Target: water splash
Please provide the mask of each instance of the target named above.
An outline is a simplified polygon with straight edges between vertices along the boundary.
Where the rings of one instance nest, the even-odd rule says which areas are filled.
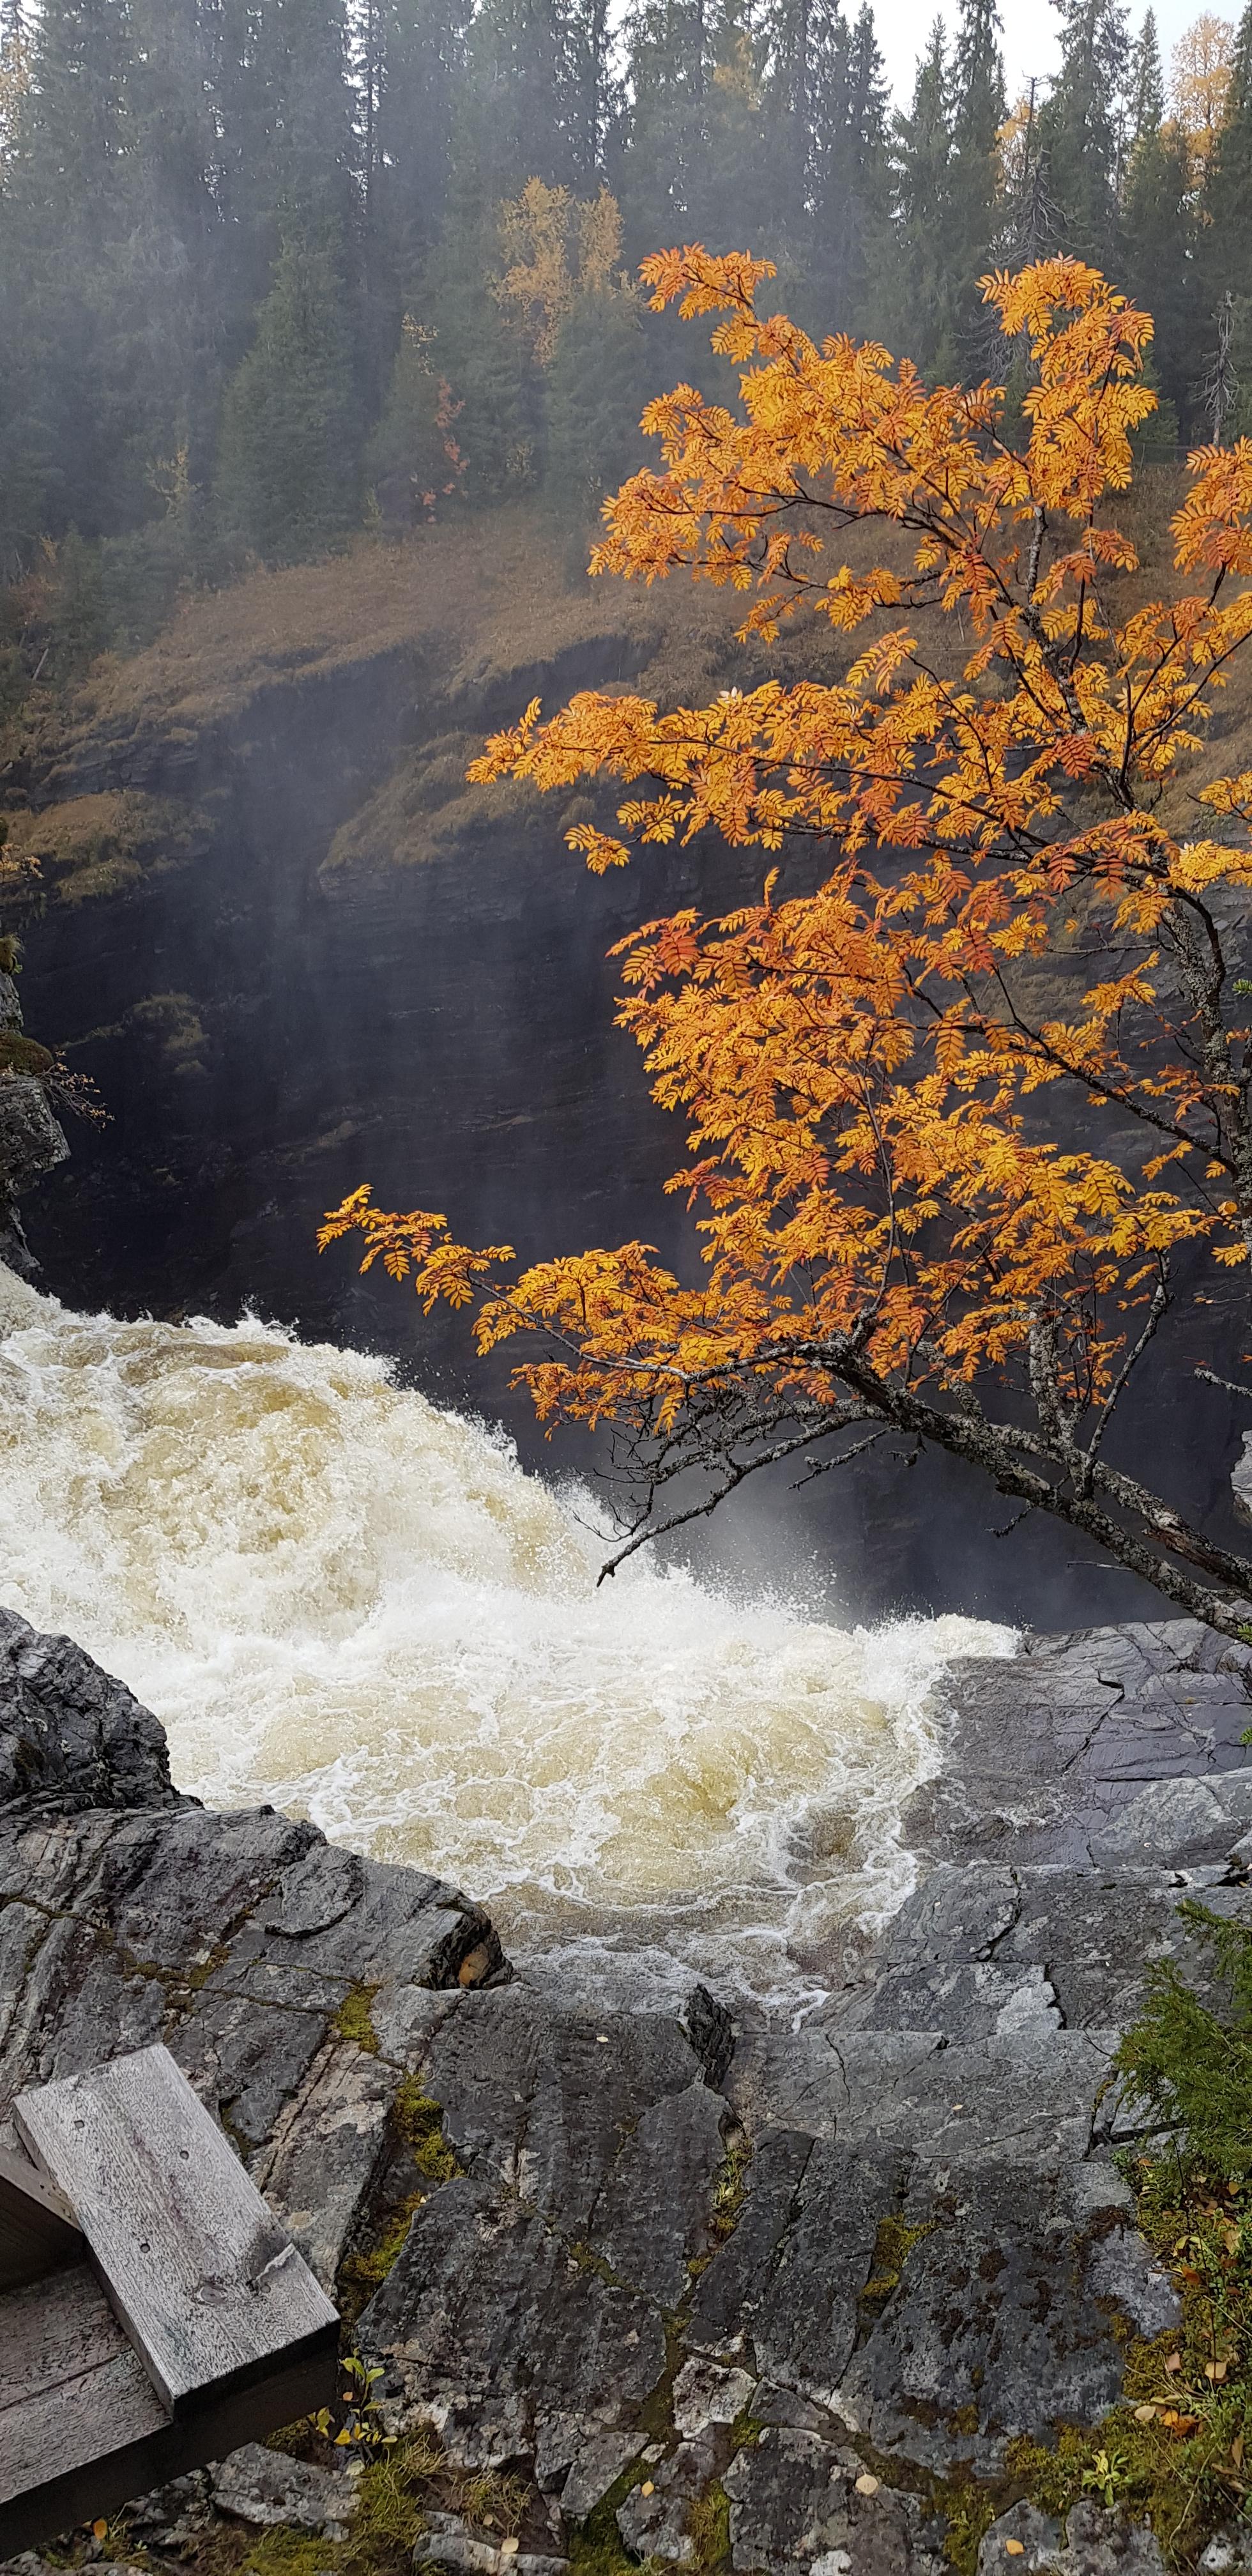
[[[637,1561],[597,1594],[598,1544],[546,1485],[478,1427],[392,1385],[385,1363],[258,1325],[128,1323],[77,1315],[0,1273],[0,1397],[10,1433],[0,1473],[0,1597],[42,1628],[66,1628],[162,1717],[178,1782],[218,1806],[272,1800],[373,1856],[416,1863],[457,1880],[492,1907],[514,1951],[557,1951],[589,1990],[686,1987],[693,1974],[792,2012],[819,1990],[811,1964],[844,1924],[881,1917],[906,1892],[911,1867],[897,1837],[901,1801],[934,1767],[936,1686],[953,1655],[1012,1653],[1012,1631],[954,1616],[844,1631]]]

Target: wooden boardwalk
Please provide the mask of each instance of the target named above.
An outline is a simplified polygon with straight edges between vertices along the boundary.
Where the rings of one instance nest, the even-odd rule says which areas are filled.
[[[130,2498],[332,2401],[336,2385],[338,2318],[331,2303],[249,2179],[239,2159],[167,2051],[158,2045],[20,2096],[15,2108],[16,2129],[32,2160],[0,2158],[0,2557],[15,2554],[87,2519],[110,2514]]]

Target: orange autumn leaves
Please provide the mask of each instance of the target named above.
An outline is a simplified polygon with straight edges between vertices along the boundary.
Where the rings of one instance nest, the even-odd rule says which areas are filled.
[[[359,1231],[365,1267],[380,1259],[431,1302],[475,1303],[478,1346],[538,1335],[520,1370],[543,1418],[622,1419],[668,1436],[698,1394],[749,1385],[803,1411],[926,1384],[962,1404],[990,1368],[1028,1389],[1053,1451],[1110,1398],[1179,1242],[1203,1237],[1221,1262],[1244,1263],[1252,1237],[1246,1018],[1224,949],[1252,878],[1252,773],[1206,787],[1196,837],[1174,837],[1165,789],[1199,744],[1229,663],[1252,631],[1252,443],[1195,455],[1174,525],[1176,583],[1145,605],[1115,503],[1133,479],[1133,436],[1155,403],[1142,373],[1152,325],[1089,267],[1058,258],[984,285],[1029,382],[1014,423],[1001,386],[929,388],[909,363],[841,337],[818,346],[784,317],[757,312],[769,264],[692,249],[658,254],[641,271],[655,307],[714,316],[713,346],[741,370],[734,410],[682,385],[644,414],[661,456],[606,504],[594,570],[649,582],[678,573],[744,594],[742,635],[770,643],[784,623],[811,614],[849,642],[842,675],[729,689],[697,708],[587,691],[545,721],[537,703],[490,741],[470,776],[555,788],[612,783],[616,829],[581,822],[565,836],[594,870],[626,863],[635,846],[708,836],[764,854],[761,898],[714,919],[686,910],[622,941],[620,1020],[640,1045],[656,1102],[684,1119],[688,1153],[670,1183],[695,1209],[704,1274],[685,1286],[640,1242],[516,1269],[507,1246],[478,1251],[451,1241],[442,1216],[380,1212],[363,1188],[326,1219],[322,1242]],[[1100,1107],[1112,1112],[1118,1151],[1097,1150]]]

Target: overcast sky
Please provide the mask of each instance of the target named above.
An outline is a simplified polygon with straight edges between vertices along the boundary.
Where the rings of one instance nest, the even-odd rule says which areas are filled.
[[[1057,56],[1055,32],[1056,14],[1049,0],[1000,0],[1009,95],[1019,94],[1032,74],[1045,74],[1055,69]],[[897,100],[906,101],[911,91],[915,65],[935,16],[935,0],[876,0],[875,17],[878,38]],[[1157,0],[1157,24],[1167,79],[1170,50],[1179,35],[1201,12],[1196,0]],[[1215,14],[1233,16],[1237,13],[1230,0],[1209,0]],[[950,28],[957,17],[957,0],[950,0],[942,12]],[[1143,9],[1132,0],[1129,23],[1137,33]]]

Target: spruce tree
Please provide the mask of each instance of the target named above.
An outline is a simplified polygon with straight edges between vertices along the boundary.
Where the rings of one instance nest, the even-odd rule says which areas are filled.
[[[438,514],[439,507],[457,496],[463,479],[460,452],[460,409],[448,381],[435,370],[432,336],[406,314],[403,324],[384,407],[370,438],[365,459],[366,476],[384,520],[401,527]]]
[[[896,116],[893,149],[894,216],[885,282],[884,330],[890,344],[909,355],[931,376],[950,378],[957,368],[951,244],[951,186],[953,147],[949,101],[949,79],[943,21],[936,16],[925,53],[919,61],[910,112]]]
[[[436,379],[445,379],[460,406],[455,436],[466,463],[462,487],[468,499],[492,503],[533,486],[540,472],[543,440],[542,396],[535,367],[521,332],[508,320],[491,286],[502,265],[494,211],[450,223],[418,282],[414,308],[420,327],[429,333],[429,363]]]
[[[93,246],[115,235],[129,201],[133,166],[133,26],[130,0],[47,0],[36,17],[32,48],[32,79],[26,102],[27,136],[26,188],[62,238]]]
[[[603,181],[610,142],[621,113],[620,83],[615,69],[608,0],[565,0],[560,29],[558,101],[574,192],[585,199],[593,195]]]
[[[311,226],[349,222],[353,201],[352,176],[355,154],[352,95],[348,78],[347,0],[266,0],[259,17],[257,76],[267,89],[271,118],[271,163],[266,179],[272,202],[285,221]]]
[[[706,0],[636,0],[626,21],[627,81],[632,102],[623,175],[623,206],[632,256],[694,230],[693,215],[707,158],[707,94],[713,71]]]
[[[377,410],[396,349],[401,319],[416,274],[433,249],[446,215],[451,168],[451,140],[463,72],[466,11],[464,0],[365,0],[356,17],[357,40],[353,63],[357,95],[360,157],[362,311],[360,332],[369,405]]]
[[[1122,241],[1118,199],[1129,54],[1124,0],[1058,0],[1061,17],[1061,72],[1039,119],[1047,167],[1047,183],[1062,247],[1116,277],[1122,270]]]
[[[643,402],[644,341],[638,304],[632,296],[612,291],[583,294],[562,325],[545,385],[547,426],[546,481],[559,505],[592,520],[604,492],[616,488],[644,459],[637,423]]]
[[[272,286],[258,312],[254,342],[225,390],[214,495],[223,536],[272,562],[293,561],[323,551],[359,520],[361,427],[353,374],[353,352],[335,243],[294,228],[283,239]]]
[[[1154,99],[1151,88],[1136,107],[1142,122],[1131,151],[1123,202],[1124,282],[1132,298],[1153,314],[1155,329],[1150,372],[1161,398],[1161,412],[1144,428],[1143,452],[1171,453],[1191,406],[1201,352],[1194,258],[1195,227],[1186,141],[1176,124],[1153,123]]]
[[[705,93],[702,164],[697,174],[691,208],[697,232],[718,248],[736,248],[772,238],[776,227],[774,172],[767,157],[763,83],[764,49],[751,0],[711,0],[708,23],[709,77]]]
[[[530,176],[554,185],[570,185],[574,174],[570,138],[563,128],[559,108],[562,62],[562,31],[557,0],[483,0],[470,25],[454,152],[453,196],[467,209],[485,210],[518,194]]]
[[[997,0],[961,0],[951,75],[952,157],[948,180],[948,288],[955,338],[963,357],[984,345],[986,315],[978,284],[991,265],[1000,181],[999,137],[1007,114]]]
[[[1154,9],[1148,8],[1144,14],[1140,32],[1132,51],[1129,89],[1128,122],[1132,145],[1159,133],[1164,121],[1165,92]]]
[[[888,152],[886,81],[871,9],[864,0],[854,24],[846,29],[833,9],[826,13],[813,48],[813,91],[820,131],[813,176],[812,253],[815,298],[820,304],[825,330],[867,330],[875,327],[877,290],[886,261],[890,222],[890,174]]]
[[[1214,304],[1225,291],[1247,296],[1252,280],[1252,0],[1248,1],[1238,22],[1228,118],[1218,138],[1207,176],[1204,209],[1204,263],[1209,301]]]
[[[144,513],[144,460],[162,436],[151,398],[153,365],[160,372],[163,354],[153,347],[147,366],[135,364],[134,339],[154,318],[136,289],[129,249],[141,213],[134,91],[134,31],[130,0],[51,0],[32,22],[29,85],[20,102],[17,147],[7,189],[11,252],[18,273],[13,325],[19,332],[30,405],[46,449],[50,533],[58,536],[75,524],[85,542]]]
[[[229,222],[221,191],[217,8],[212,0],[132,0],[136,55],[132,75],[136,214],[122,265],[128,274],[134,364],[152,378],[152,408],[162,424],[147,465],[170,458],[181,441],[187,442],[191,475],[196,484],[207,480],[221,391],[223,352],[230,344]]]
[[[776,215],[791,266],[800,267],[812,210],[816,136],[815,125],[815,0],[773,0],[764,27],[763,102],[766,148],[773,177]],[[794,290],[787,309],[797,309]]]
[[[798,167],[783,168],[772,144],[774,97],[768,28],[758,25],[750,0],[637,0],[627,24],[627,87],[631,101],[619,183],[631,257],[673,238],[702,238],[712,250],[743,248],[767,237],[786,255],[789,227],[803,198],[803,149]],[[693,334],[692,366],[707,373],[707,337],[701,350]]]
[[[407,279],[434,247],[446,214],[451,171],[451,137],[464,79],[468,0],[377,0],[380,18],[373,199],[374,221],[400,274]]]

